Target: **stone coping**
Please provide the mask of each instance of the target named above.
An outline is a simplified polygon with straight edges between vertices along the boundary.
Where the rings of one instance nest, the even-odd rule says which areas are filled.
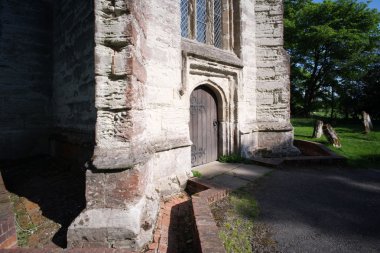
[[[187,186],[187,190],[192,196],[193,213],[195,222],[195,230],[198,242],[198,253],[207,253],[211,252],[216,253],[224,253],[226,252],[222,242],[218,235],[219,231],[211,211],[210,205],[216,201],[224,198],[229,195],[230,190],[213,184],[197,178],[193,178],[188,181]]]
[[[300,156],[289,157],[277,158],[252,158],[251,161],[258,164],[273,167],[279,167],[283,165],[291,165],[295,166],[300,165],[337,165],[346,163],[346,158],[342,156],[335,153],[322,144],[310,141],[300,140],[294,140],[294,145],[301,151],[302,155]]]
[[[9,194],[5,187],[1,174],[0,175],[0,253],[4,249],[13,248],[17,246],[17,237],[16,232],[15,219],[11,202],[9,196]]]

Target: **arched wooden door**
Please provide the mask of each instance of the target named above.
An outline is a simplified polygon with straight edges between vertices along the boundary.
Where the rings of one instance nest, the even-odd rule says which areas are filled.
[[[197,166],[217,160],[218,156],[218,132],[217,109],[217,101],[213,92],[206,87],[200,86],[193,91],[190,97],[190,137],[193,144],[191,150],[191,156],[192,166]]]

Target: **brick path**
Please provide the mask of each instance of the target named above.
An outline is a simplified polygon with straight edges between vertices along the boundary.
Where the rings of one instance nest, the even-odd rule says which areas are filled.
[[[165,202],[161,202],[161,207],[157,223],[157,227],[155,231],[153,243],[149,247],[149,253],[157,252],[158,253],[172,253],[176,252],[187,253],[191,253],[195,252],[194,247],[192,211],[191,198],[184,194],[172,198]]]
[[[24,233],[29,235],[22,242],[32,248],[39,248],[66,247],[66,236],[67,228],[85,207],[85,171],[62,161],[57,161],[47,158],[39,158],[37,159],[28,159],[24,161],[14,162],[7,164],[2,164],[1,171],[7,190],[15,194],[20,197],[13,200],[19,213],[19,225],[24,229],[33,228],[31,233]]]
[[[10,248],[15,246],[17,242],[16,239],[16,233],[14,217],[13,212],[10,201],[8,195],[8,193],[5,188],[3,180],[1,174],[0,175],[0,248]]]

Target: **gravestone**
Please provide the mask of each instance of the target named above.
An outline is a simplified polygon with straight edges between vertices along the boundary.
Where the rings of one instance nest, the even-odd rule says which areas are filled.
[[[370,133],[373,128],[372,122],[369,114],[364,111],[362,113],[364,127],[365,129],[365,133]]]
[[[341,146],[340,140],[337,134],[333,128],[330,124],[325,124],[323,127],[323,132],[326,137],[328,140],[334,147],[338,148],[342,147]]]
[[[323,134],[323,121],[319,120],[318,119],[315,123],[312,138],[320,138]]]

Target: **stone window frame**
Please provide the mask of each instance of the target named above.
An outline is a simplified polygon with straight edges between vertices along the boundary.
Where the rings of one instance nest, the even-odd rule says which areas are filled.
[[[238,55],[238,46],[235,39],[236,35],[239,35],[240,25],[236,25],[240,23],[240,1],[234,0],[220,0],[222,5],[222,20],[221,24],[222,28],[222,40],[221,44],[220,49],[230,51],[235,51]],[[197,0],[184,0],[188,2],[188,9],[187,14],[188,18],[187,23],[188,25],[187,36],[186,38],[197,41],[197,20],[196,16],[197,10]],[[206,21],[207,24],[206,29],[206,42],[205,44],[214,46],[214,0],[206,0],[206,6],[207,10]],[[182,33],[182,27],[181,29],[181,35]]]

